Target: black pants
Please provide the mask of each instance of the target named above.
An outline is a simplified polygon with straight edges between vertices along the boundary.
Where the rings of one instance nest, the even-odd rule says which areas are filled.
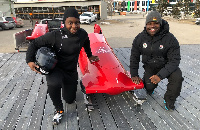
[[[182,76],[182,73],[179,67],[177,70],[172,73],[172,74],[167,77],[168,81],[167,88],[167,90],[164,96],[165,101],[173,104],[175,103],[176,99],[180,94],[183,80],[184,80]],[[160,70],[156,70],[149,67],[145,67],[145,71],[143,79],[145,89],[146,89],[148,93],[152,93],[154,90],[158,85],[159,84],[153,84],[149,78],[153,75],[158,74],[156,73]]]
[[[48,88],[48,92],[52,101],[53,101],[53,105],[54,105],[56,110],[63,110],[63,106],[61,98],[61,88],[62,90],[62,96],[66,103],[73,103],[76,98],[76,94],[78,81],[78,73],[76,72],[65,72],[58,68],[55,68],[52,73],[46,76],[47,84]]]

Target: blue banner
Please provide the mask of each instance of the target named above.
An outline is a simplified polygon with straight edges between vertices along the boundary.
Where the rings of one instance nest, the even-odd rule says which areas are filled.
[[[149,8],[149,0],[148,0],[147,5],[147,12]]]

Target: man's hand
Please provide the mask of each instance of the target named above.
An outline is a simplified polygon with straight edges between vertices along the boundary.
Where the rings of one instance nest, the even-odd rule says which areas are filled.
[[[157,84],[162,80],[156,75],[154,75],[149,78],[153,84]]]
[[[91,55],[93,56],[89,57],[90,64],[91,63],[97,61],[99,61],[99,57],[97,56]]]
[[[131,78],[132,80],[135,84],[139,84],[140,83],[142,79],[140,77],[136,76]]]
[[[41,74],[42,73],[38,71],[34,68],[38,68],[40,67],[33,62],[29,62],[28,64],[31,69],[32,70],[36,72]]]

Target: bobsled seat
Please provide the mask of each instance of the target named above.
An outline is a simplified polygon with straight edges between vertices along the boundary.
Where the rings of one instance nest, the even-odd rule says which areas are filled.
[[[27,36],[26,39],[26,40],[30,40],[30,41],[35,39],[47,33],[48,31],[48,29],[47,24],[35,24],[35,26],[32,32],[31,36]]]
[[[61,21],[59,20],[49,20],[47,23],[48,28],[50,32],[54,30],[58,30],[56,29],[60,28],[61,24]]]

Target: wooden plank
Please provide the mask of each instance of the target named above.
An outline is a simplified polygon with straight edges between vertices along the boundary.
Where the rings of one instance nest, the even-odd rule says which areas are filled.
[[[180,109],[178,108],[183,106],[178,105],[177,101],[175,105],[176,109],[176,110],[172,112],[168,112],[167,114],[175,121],[173,122],[178,122],[176,123],[180,124],[181,127],[180,128],[188,130],[186,129],[192,129],[193,127],[186,119],[183,115],[179,113],[178,109]],[[155,92],[154,98],[163,108],[163,110],[165,105],[163,101],[165,100],[164,99],[159,97],[164,94],[161,93],[161,95],[159,90],[158,92],[158,88]],[[158,95],[160,96],[155,96]],[[167,119],[168,121],[168,118]]]
[[[77,95],[76,99],[77,107],[77,111],[78,121],[79,129],[81,130],[86,129],[90,130],[88,129],[92,129],[92,124],[91,126],[90,118],[87,111],[85,110],[86,108],[86,106],[84,102],[83,103],[84,96],[83,98],[83,94],[80,90],[80,87],[78,87]]]
[[[20,54],[17,58],[17,55],[13,57],[17,59],[14,60],[16,60],[14,64],[12,64],[13,68],[12,66],[12,70],[8,71],[8,69],[6,75],[4,72],[6,71],[3,71],[7,68],[5,67],[4,66],[10,66],[8,65],[12,63],[10,62],[6,62],[6,65],[5,63],[3,67],[0,68],[0,74],[2,74],[0,77],[1,77],[0,80],[1,85],[0,89],[0,93],[2,92],[5,87],[14,76],[18,70],[22,63],[24,63],[24,61],[21,61],[21,60],[23,56],[23,54]]]
[[[126,120],[126,119],[123,115],[123,114],[118,105],[116,101],[115,99],[114,101],[114,97],[116,96],[112,95],[112,96],[105,95],[106,101],[108,104],[113,117],[118,129],[132,129],[129,124]]]
[[[104,96],[102,95],[104,94],[95,94],[96,100],[98,106],[99,112],[102,120],[103,126],[104,124],[105,129],[112,130],[117,129],[117,127],[111,112],[109,107],[106,101]]]
[[[199,105],[200,101],[195,99],[198,99],[200,95],[195,92],[200,90],[192,90],[193,86],[192,88],[192,85],[191,85],[187,83],[186,83],[182,89],[181,91],[182,91],[181,93],[181,97],[185,100],[186,100],[192,104],[193,104],[194,107],[200,109],[200,103]]]
[[[189,98],[187,99],[190,103],[192,100],[191,96],[189,96]],[[190,84],[196,85],[196,83],[192,81],[192,82],[190,82]],[[186,69],[190,71],[192,69],[193,66],[192,67],[190,66],[190,69]],[[191,60],[194,60],[190,58]],[[188,63],[188,62],[185,62],[185,63]],[[195,89],[193,89],[193,92]],[[194,77],[194,74],[193,74]],[[198,81],[198,80],[195,80]],[[195,58],[195,57],[194,57]],[[194,63],[194,62],[193,62]],[[191,63],[192,64],[192,63]],[[186,66],[186,65],[185,65]],[[198,72],[197,72],[198,73]],[[188,91],[187,91],[188,92]],[[197,97],[197,96],[196,96]],[[191,99],[190,98],[191,98]],[[189,100],[188,100],[189,99]],[[194,109],[193,110],[194,110]]]
[[[0,113],[0,125],[1,127],[4,120],[5,122],[5,120],[8,116],[8,115],[12,109],[13,105],[14,105],[16,100],[17,100],[17,98],[19,95],[23,85],[24,84],[23,79],[24,78],[25,80],[27,76],[27,72],[23,70],[21,71],[25,74],[21,76],[21,80],[20,78],[13,86],[9,86],[13,89],[12,90],[9,95],[9,96],[6,97],[5,102],[2,102],[5,104],[2,104],[1,111],[5,111],[2,113]],[[22,67],[24,68],[23,65]]]
[[[115,51],[114,50],[115,54],[123,66],[126,71],[127,69],[128,71],[129,67],[126,63],[124,59],[123,61],[124,57],[122,54],[120,49],[114,49]]]
[[[176,111],[169,113],[171,117],[172,117],[183,126],[183,129],[186,129],[184,128],[189,129],[194,128],[193,124],[191,122],[192,119],[190,119],[191,118],[192,118],[190,115],[186,109],[184,109],[185,105],[183,104],[179,104],[179,103],[180,102],[176,102],[175,104],[176,108]],[[157,92],[162,96],[164,95],[165,91],[163,88],[165,86],[161,84],[162,87],[157,88],[156,91]],[[161,105],[161,103],[164,105],[163,101],[164,99],[161,101],[159,101]],[[158,100],[157,96],[156,98],[155,96],[155,100]],[[176,105],[178,104],[180,105],[179,106],[179,107]],[[179,98],[182,98],[180,95]],[[186,119],[189,117],[189,119],[190,120]],[[184,100],[185,99],[181,100],[184,101]]]
[[[200,108],[199,101],[195,99],[199,98],[199,94],[198,94],[195,92],[199,90],[191,89],[194,87],[192,86],[188,83],[185,83],[185,81],[183,82],[186,84],[183,85],[181,90],[180,97],[184,99],[182,100],[188,100],[186,101],[192,103],[195,107],[199,109]],[[161,84],[164,86],[166,86],[166,83],[164,82]]]
[[[115,51],[117,56],[119,56],[119,59],[126,71],[127,70],[129,73],[130,71],[130,62],[131,48],[116,48]],[[144,70],[142,66],[143,66],[143,63],[140,62],[139,64],[139,68],[138,73],[140,77],[143,77]]]
[[[181,56],[182,58],[180,66],[183,66],[183,68],[187,74],[192,75],[194,77],[199,77],[200,76],[200,72],[198,71],[200,67],[199,66],[200,64],[198,59],[194,58],[193,59],[190,55],[189,57],[188,54],[182,54]]]
[[[200,107],[199,102],[200,91],[199,84],[200,76],[199,67],[200,63],[199,50],[199,46],[187,46],[183,45],[181,48],[181,52],[182,58],[180,66],[181,69],[185,78],[182,89],[181,94],[177,99],[175,112],[169,112],[164,109],[163,97],[166,89],[167,80],[163,80],[155,90],[154,95],[147,95],[148,100],[139,108],[136,108],[131,98],[131,93],[123,93],[119,95],[106,97],[101,94],[95,94],[92,97],[92,101],[96,103],[95,110],[91,112],[85,111],[85,105],[83,102],[83,93],[78,89],[76,103],[72,104],[65,104],[65,115],[60,125],[56,127],[52,127],[52,120],[54,108],[50,98],[44,94],[40,93],[39,84],[36,82],[41,82],[41,75],[37,74],[34,78],[35,73],[29,69],[24,60],[25,54],[0,54],[0,102],[1,106],[0,111],[6,108],[5,105],[8,107],[8,111],[4,113],[1,113],[6,120],[0,120],[1,124],[0,129],[15,129],[17,130],[33,128],[44,129],[80,129],[134,129],[200,129],[199,123],[200,121],[200,113],[199,115]],[[130,48],[118,48],[118,51],[113,50],[119,55],[119,59],[128,71],[129,69]],[[16,99],[7,101],[8,97],[15,97]],[[138,69],[141,76],[143,74],[142,69]],[[38,99],[40,94],[43,98],[40,102]],[[120,118],[125,124],[121,123]],[[1,59],[5,56],[4,60]],[[16,86],[20,86],[17,89]]]
[[[21,66],[22,69],[17,71],[17,72],[14,76],[5,87],[6,88],[2,89],[2,91],[0,95],[0,106],[3,107],[3,105],[7,100],[11,92],[12,92],[16,85],[20,80],[21,78],[21,82],[22,81],[21,77],[24,72],[25,66]]]
[[[0,60],[0,69],[10,58],[11,57],[15,54],[13,53],[1,53]]]
[[[159,115],[162,119],[163,120],[165,121],[167,125],[169,125],[171,129],[185,129],[185,127],[183,123],[179,122],[179,120],[176,120],[176,117],[171,116],[171,113],[173,113],[166,110],[165,110],[164,106],[166,105],[163,102],[163,99],[162,102],[162,103],[158,104],[160,103],[156,102],[156,99],[159,97],[154,96],[157,94],[154,94],[151,96],[148,95],[148,100],[149,98],[148,102],[152,105],[152,107]],[[172,112],[174,113],[177,111]]]
[[[75,103],[71,104],[66,104],[67,119],[66,124],[67,122],[66,129],[69,130],[77,130],[78,128],[78,122],[77,117],[78,119],[77,114],[77,104]]]
[[[166,123],[157,113],[152,107],[152,105],[147,101],[143,103],[142,108],[144,111],[146,115],[147,113],[147,115],[151,120],[153,122],[157,129],[168,130],[170,129],[169,125],[167,124]]]
[[[190,121],[185,121],[188,119],[184,118],[186,117],[182,115],[184,115],[189,112],[186,111],[188,110],[182,109],[184,106],[184,104],[181,104],[178,102],[175,103],[176,109],[178,112],[177,114],[175,110],[173,113],[174,114],[175,114],[174,118],[178,117],[177,122],[179,118],[180,121],[181,119],[180,123],[180,125],[182,121],[186,122],[183,124],[187,126],[184,128],[190,127],[188,128],[193,128]],[[158,91],[159,95],[160,93],[162,97],[163,96],[165,92],[166,91],[160,88],[162,87],[158,88],[157,87],[156,92]],[[182,98],[180,95],[179,98]],[[181,113],[185,113],[185,114],[181,114]],[[181,107],[181,112],[180,110]],[[164,86],[163,84],[162,86]]]
[[[101,118],[100,111],[98,107],[99,105],[103,105],[101,104],[99,104],[96,100],[96,96],[95,95],[97,94],[91,94],[91,97],[90,95],[93,104],[95,104],[98,106],[94,106],[94,110],[90,111],[89,110],[90,121],[91,119],[92,129],[95,130],[100,130],[105,129],[104,125]]]
[[[67,121],[67,111],[66,106],[67,102],[66,104],[64,100],[62,100],[63,102],[63,107],[64,111],[65,111],[63,116],[61,120],[61,123],[58,125],[54,125],[54,130],[62,130],[67,129],[67,125],[66,127]]]
[[[41,130],[53,130],[52,120],[54,115],[54,109],[55,111],[53,103],[48,93],[47,94],[45,103],[44,112],[44,113],[41,126]],[[46,78],[43,78],[43,82],[46,83]]]
[[[17,124],[17,122],[20,117],[21,112],[23,108],[23,106],[26,100],[26,98],[28,94],[30,87],[28,90],[26,86],[26,85],[29,86],[30,86],[30,82],[31,84],[34,78],[35,73],[30,73],[26,74],[23,74],[25,75],[20,78],[27,77],[31,77],[27,79],[25,78],[24,82],[25,80],[25,82],[21,89],[20,93],[15,102],[8,116],[8,117],[5,122],[4,129],[14,129],[16,124]],[[24,70],[27,71],[27,69]],[[17,85],[16,87],[18,87]]]
[[[41,127],[41,130],[53,130],[52,120],[54,115],[54,107],[51,99],[48,93],[47,96],[47,97],[44,110],[44,114]]]
[[[25,104],[22,111],[20,118],[16,127],[16,130],[27,130],[31,120],[33,108],[34,108],[35,101],[37,100],[37,97],[41,81],[42,77],[42,75],[38,74],[36,74],[35,78],[31,87],[31,89],[29,93]]]
[[[137,107],[134,105],[135,101],[133,100],[132,95],[131,93],[125,92],[126,93],[122,93],[124,98],[128,104],[129,107],[130,105],[130,109],[136,113],[135,115],[143,127],[143,128],[148,129],[156,129],[156,125],[154,123],[148,115],[148,114],[145,113],[144,109],[141,108],[143,107],[138,106],[140,107]]]
[[[34,107],[30,121],[29,127],[27,128],[32,129],[41,129],[40,126],[42,121],[44,106],[45,106],[45,102],[47,93],[47,86],[45,81],[42,85],[42,83],[40,80],[40,83],[37,97],[36,101],[34,105]],[[44,76],[43,77],[44,79]]]
[[[120,108],[123,113],[124,116],[131,127],[131,129],[138,130],[145,129],[142,123],[138,118],[138,113],[136,109],[138,109],[134,106],[133,108],[133,102],[129,102],[125,99],[123,95],[126,93],[122,93],[124,94],[117,95],[114,97],[117,102],[117,104]],[[131,100],[129,99],[128,99],[129,101]]]
[[[21,61],[22,62],[20,58],[21,58],[21,55],[13,55],[8,59],[10,60],[6,60],[8,61],[4,64],[5,65],[0,68],[1,73],[0,76],[1,78],[7,76],[10,71],[12,70],[15,65],[16,64]]]

